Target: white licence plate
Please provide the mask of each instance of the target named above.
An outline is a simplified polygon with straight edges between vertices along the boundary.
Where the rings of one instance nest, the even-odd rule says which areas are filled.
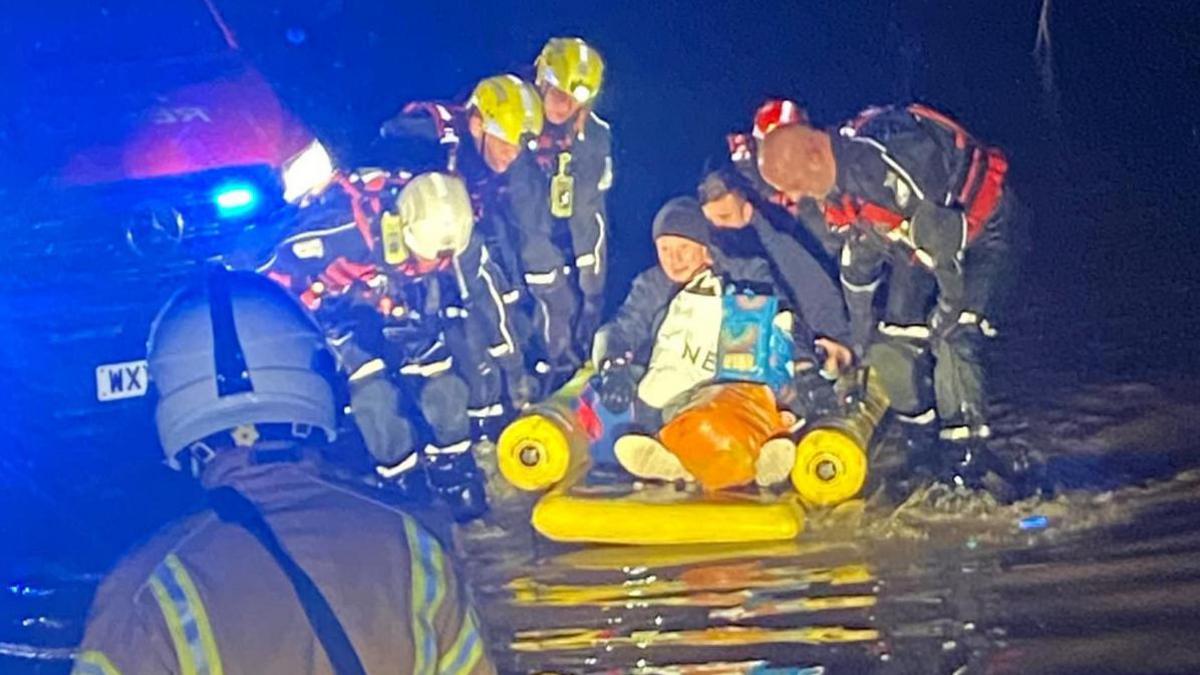
[[[99,365],[96,369],[96,379],[97,397],[99,401],[104,402],[145,396],[148,390],[148,384],[149,374],[146,360]]]

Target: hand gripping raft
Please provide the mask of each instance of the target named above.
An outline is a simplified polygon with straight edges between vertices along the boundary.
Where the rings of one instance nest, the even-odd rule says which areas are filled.
[[[878,377],[869,369],[863,368],[843,377],[836,386],[843,408],[837,413],[819,418],[799,430],[796,461],[790,480],[805,505],[820,507],[833,506],[857,497],[866,483],[868,475],[868,450],[873,435],[889,406],[889,400]]]

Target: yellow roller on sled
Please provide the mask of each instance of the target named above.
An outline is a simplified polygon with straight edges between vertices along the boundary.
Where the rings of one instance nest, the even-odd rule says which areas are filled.
[[[790,477],[796,492],[783,494],[726,492],[711,494],[681,491],[673,486],[648,486],[637,489],[615,486],[594,487],[583,485],[590,462],[589,445],[597,436],[596,421],[579,402],[592,373],[586,368],[545,402],[525,413],[505,430],[497,443],[500,472],[516,487],[529,491],[549,490],[535,505],[531,520],[536,531],[555,541],[642,545],[768,542],[795,539],[803,529],[804,515],[802,504],[817,507],[832,506],[858,496],[866,482],[868,466],[866,448],[887,407],[887,399],[876,379],[864,370],[854,388],[862,397],[846,414],[817,420],[805,427],[798,441],[796,462]]]

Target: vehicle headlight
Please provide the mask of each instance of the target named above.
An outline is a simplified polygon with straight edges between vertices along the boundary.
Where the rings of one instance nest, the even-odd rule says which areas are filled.
[[[325,186],[332,176],[334,169],[330,155],[319,141],[315,140],[283,165],[284,199],[292,204],[308,194]]]

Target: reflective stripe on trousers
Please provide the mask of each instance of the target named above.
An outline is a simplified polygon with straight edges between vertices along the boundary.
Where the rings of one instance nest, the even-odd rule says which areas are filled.
[[[194,583],[180,561],[173,553],[157,566],[150,579],[150,585],[168,627],[180,667],[180,675],[223,675],[223,670],[219,653],[206,610]]]

